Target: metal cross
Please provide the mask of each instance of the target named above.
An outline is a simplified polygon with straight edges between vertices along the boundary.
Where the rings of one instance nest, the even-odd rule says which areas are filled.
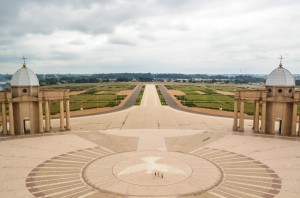
[[[279,59],[280,59],[280,63],[279,66],[282,67],[282,59],[284,59],[282,55],[281,55]]]
[[[23,62],[23,66],[26,66],[25,60],[28,59],[24,57],[24,54],[23,57],[20,59],[23,59],[24,63]]]

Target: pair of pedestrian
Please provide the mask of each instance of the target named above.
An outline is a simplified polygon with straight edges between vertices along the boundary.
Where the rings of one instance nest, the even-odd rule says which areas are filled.
[[[154,177],[162,178],[163,180],[163,173],[160,173],[158,170],[157,172],[155,171],[154,175],[156,176]]]

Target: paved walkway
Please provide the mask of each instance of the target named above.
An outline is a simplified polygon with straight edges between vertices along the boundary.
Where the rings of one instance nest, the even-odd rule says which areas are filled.
[[[134,106],[126,110],[103,115],[89,116],[77,118],[73,118],[71,121],[72,131],[89,130],[93,131],[101,129],[101,130],[122,129],[179,129],[186,130],[186,129],[211,131],[232,132],[232,118],[218,118],[211,116],[197,114],[185,112],[166,106],[161,106],[155,87],[155,85],[147,85],[145,89],[144,96],[142,100],[142,104],[139,106]],[[246,120],[245,123],[246,133],[252,133],[251,127],[246,127],[252,125],[251,120]],[[52,126],[58,128],[59,120],[52,120]]]
[[[154,85],[147,85],[141,105],[132,107],[122,111],[79,118],[72,118],[72,132],[61,133],[13,139],[0,142],[0,197],[100,197],[107,198],[130,197],[134,198],[141,197],[197,197],[202,198],[247,197],[251,198],[264,197],[299,197],[300,165],[300,147],[299,138],[280,138],[257,136],[251,135],[251,121],[246,120],[246,132],[242,134],[232,132],[232,119],[201,115],[184,112],[165,106],[161,105]],[[59,127],[58,121],[52,121],[52,127]]]

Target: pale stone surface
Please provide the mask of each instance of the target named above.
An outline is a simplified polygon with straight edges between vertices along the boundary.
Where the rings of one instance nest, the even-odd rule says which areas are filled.
[[[217,185],[203,194],[187,194],[183,197],[208,197],[212,198],[231,197],[299,197],[300,165],[300,145],[298,137],[290,138],[281,138],[270,136],[251,136],[252,120],[245,120],[245,133],[232,133],[232,127],[233,119],[208,116],[183,112],[165,106],[161,106],[154,85],[147,85],[141,106],[135,106],[124,111],[72,119],[72,132],[61,135],[63,133],[39,136],[26,136],[22,138],[0,141],[0,197],[48,197],[111,197],[123,197],[114,193],[127,193],[128,197],[138,198],[140,194],[160,197],[178,197],[179,195],[170,194],[163,196],[161,191],[156,190],[156,186],[149,186],[145,188],[134,188],[130,182],[131,176],[127,175],[127,182],[122,183],[118,177],[112,176],[114,166],[120,162],[120,155],[123,160],[128,160],[119,171],[143,163],[142,157],[160,157],[170,155],[164,162],[159,160],[154,163],[175,166],[175,159],[190,166],[193,172],[209,172],[214,169],[204,165],[197,159],[206,159],[222,169],[223,179],[219,184],[216,180],[218,173],[213,174],[215,178],[196,176],[180,181],[175,188],[166,180],[164,192],[172,192],[177,188],[182,193],[195,192],[213,184]],[[104,156],[117,156],[106,163],[94,172],[94,180],[100,179],[95,174],[105,173],[105,182],[99,181],[98,185],[104,185],[109,192],[101,192],[93,185],[85,184],[83,170],[94,161],[102,160]],[[53,120],[50,125],[57,128],[60,120]],[[121,152],[133,150],[125,155]],[[113,154],[112,150],[121,153]],[[122,145],[121,141],[129,141]],[[173,150],[179,152],[169,152]]]
[[[140,196],[154,195],[159,196],[175,196],[179,194],[197,193],[211,188],[218,184],[222,178],[221,170],[213,163],[203,158],[180,153],[157,151],[142,151],[136,152],[114,154],[97,160],[88,165],[84,172],[85,180],[91,185],[97,188],[105,191],[109,191],[125,195]],[[103,170],[111,169],[111,166],[113,171],[100,171]]]
[[[189,113],[180,111],[167,106],[161,106],[156,90],[154,85],[147,85],[144,94],[142,101],[141,106],[135,106],[123,111],[102,115],[72,118],[72,131],[83,130],[92,130],[127,129],[180,129],[184,130],[188,129],[205,131],[209,131],[232,132],[232,118],[223,118]],[[252,126],[252,120],[245,120],[245,128],[246,132],[252,132],[250,125]],[[58,120],[53,120],[52,124],[54,128],[59,126]]]
[[[0,192],[0,197],[33,197],[26,188],[25,183],[26,178],[31,170],[36,166],[42,162],[50,158],[66,152],[95,146],[96,145],[74,135],[70,134],[70,135],[49,136],[30,138],[18,139],[3,141],[0,144],[0,181],[1,185]]]

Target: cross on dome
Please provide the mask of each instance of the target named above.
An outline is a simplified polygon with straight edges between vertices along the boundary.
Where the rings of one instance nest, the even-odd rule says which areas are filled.
[[[23,57],[20,59],[23,59],[23,67],[27,67],[26,66],[25,60],[28,59],[24,57],[24,54]]]
[[[282,55],[279,57],[281,58],[277,58],[281,60],[280,61],[279,67],[282,68],[282,59],[284,59]]]

